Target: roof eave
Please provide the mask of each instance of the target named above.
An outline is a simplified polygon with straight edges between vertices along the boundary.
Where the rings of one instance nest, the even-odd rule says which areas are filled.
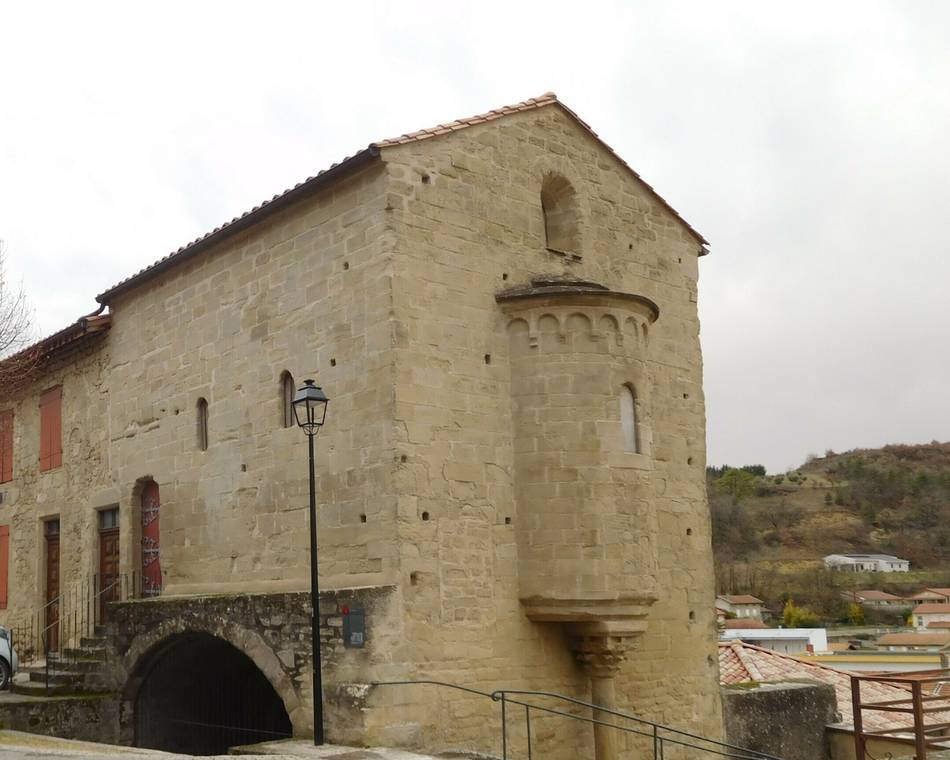
[[[271,215],[315,193],[342,176],[367,164],[379,156],[379,150],[374,144],[370,146],[280,195],[185,246],[167,257],[96,296],[96,302],[105,305],[111,303],[117,296],[178,265],[183,261],[251,227]]]

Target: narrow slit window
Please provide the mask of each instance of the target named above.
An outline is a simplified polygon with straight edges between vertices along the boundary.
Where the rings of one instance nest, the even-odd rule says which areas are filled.
[[[641,453],[637,414],[637,400],[636,393],[632,385],[624,385],[621,391],[620,398],[620,411],[622,432],[625,451],[633,453]]]
[[[208,402],[203,398],[199,398],[197,405],[197,437],[199,450],[204,451],[208,450]]]
[[[281,419],[281,423],[284,428],[288,428],[293,427],[295,423],[292,404],[295,393],[295,389],[293,377],[288,371],[284,371],[281,376],[280,385]]]

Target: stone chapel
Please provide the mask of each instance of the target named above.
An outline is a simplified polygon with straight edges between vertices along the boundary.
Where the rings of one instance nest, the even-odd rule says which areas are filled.
[[[301,736],[312,732],[307,444],[288,407],[296,386],[313,377],[330,398],[325,425],[316,441],[321,611],[327,732],[334,743],[490,751],[497,746],[497,704],[433,685],[377,686],[380,682],[436,680],[490,692],[499,687],[557,692],[713,737],[721,735],[710,525],[705,490],[705,420],[697,298],[698,263],[707,242],[575,113],[551,94],[374,144],[210,232],[99,294],[97,311],[27,349],[39,358],[27,384],[0,393],[0,622],[16,630],[47,632],[42,647],[63,648],[90,617],[111,636],[110,685],[119,696],[124,737],[130,744],[165,747],[182,691],[199,693],[231,655],[243,657],[274,696],[274,722]],[[535,748],[547,757],[636,757],[636,737],[612,738],[549,719],[536,724]]]

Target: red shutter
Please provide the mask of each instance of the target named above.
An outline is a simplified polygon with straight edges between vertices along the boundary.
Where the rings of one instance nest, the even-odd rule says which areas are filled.
[[[0,526],[0,609],[6,609],[8,601],[8,568],[9,546],[9,526]]]
[[[61,423],[62,389],[60,385],[42,393],[40,400],[40,467],[41,471],[49,470],[58,467],[62,464]]]
[[[13,480],[13,430],[14,414],[12,410],[8,410],[0,413],[0,484]]]

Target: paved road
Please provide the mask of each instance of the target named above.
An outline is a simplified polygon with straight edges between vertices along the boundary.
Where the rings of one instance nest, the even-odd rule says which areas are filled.
[[[80,742],[19,732],[0,730],[0,760],[19,760],[24,757],[33,760],[92,760],[97,757],[109,760],[194,760],[190,756],[86,742]],[[430,756],[425,756],[401,750],[387,749],[363,749],[329,746],[316,748],[307,740],[292,740],[257,745],[263,754],[243,754],[244,760],[338,760],[435,760]],[[234,760],[234,754],[218,758]]]

